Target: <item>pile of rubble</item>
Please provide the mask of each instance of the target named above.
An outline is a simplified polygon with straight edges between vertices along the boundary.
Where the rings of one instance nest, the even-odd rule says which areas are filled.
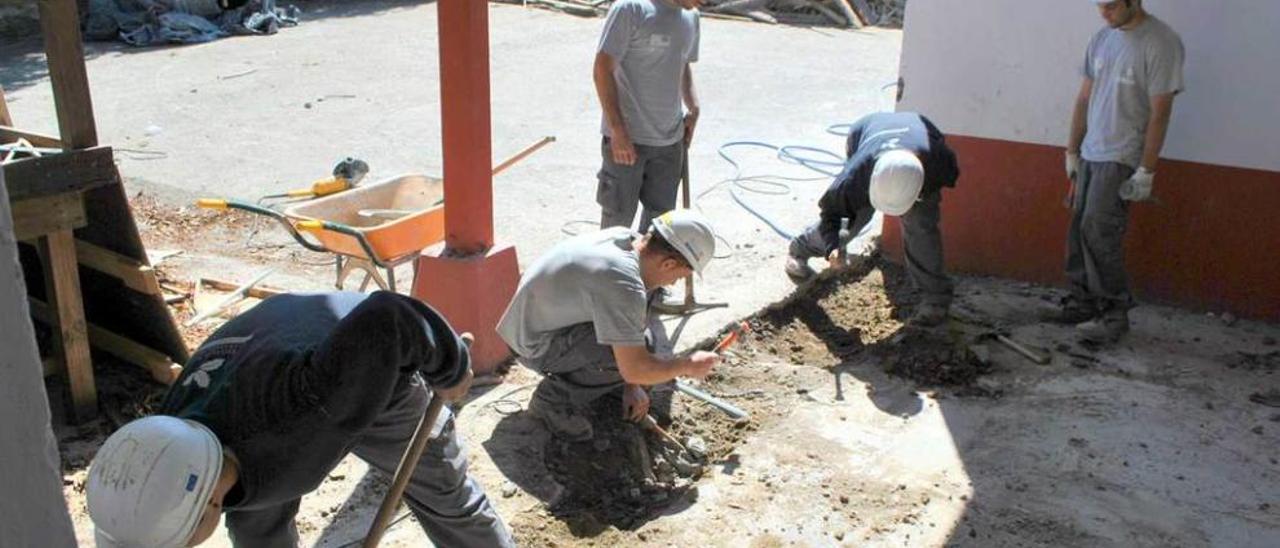
[[[700,9],[707,17],[748,20],[772,24],[827,25],[856,28],[868,26],[901,27],[906,0],[706,0]],[[497,0],[508,3],[532,4],[579,16],[594,17],[606,14],[613,0]]]

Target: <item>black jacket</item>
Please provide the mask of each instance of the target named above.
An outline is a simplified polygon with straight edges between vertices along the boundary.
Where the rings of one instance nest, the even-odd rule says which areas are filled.
[[[954,187],[959,176],[959,170],[954,152],[946,145],[944,135],[929,119],[917,113],[909,112],[876,113],[865,116],[853,124],[846,145],[847,160],[842,171],[833,181],[820,200],[821,218],[819,228],[829,254],[839,246],[838,235],[841,218],[855,219],[859,210],[870,208],[869,185],[876,158],[886,150],[903,149],[913,152],[920,158],[924,169],[925,177],[921,195],[927,195],[944,187]]]
[[[212,429],[225,448],[230,448],[240,463],[240,479],[226,501],[229,510],[261,508],[291,501],[315,489],[354,445],[363,430],[387,407],[394,393],[419,373],[431,386],[448,387],[460,381],[469,365],[469,354],[448,323],[430,307],[412,298],[388,292],[370,294],[342,293],[273,296],[218,329],[196,352],[166,396],[160,412],[197,421]]]

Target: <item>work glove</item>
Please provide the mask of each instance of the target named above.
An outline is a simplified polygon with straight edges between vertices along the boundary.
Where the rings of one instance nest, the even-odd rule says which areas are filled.
[[[1151,195],[1153,186],[1154,172],[1148,170],[1144,167],[1139,167],[1130,178],[1123,182],[1119,188],[1119,195],[1121,199],[1128,201],[1145,201],[1149,199]]]
[[[1065,167],[1067,178],[1073,182],[1075,181],[1080,169],[1081,158],[1079,154],[1080,153],[1068,151],[1065,154]]]

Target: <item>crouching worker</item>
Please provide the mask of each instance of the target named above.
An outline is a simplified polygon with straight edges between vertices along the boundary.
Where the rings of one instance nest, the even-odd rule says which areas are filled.
[[[318,487],[330,471],[350,452],[392,476],[432,396],[455,400],[465,395],[472,381],[468,345],[437,312],[417,300],[391,292],[284,295],[270,298],[219,328],[197,351],[169,391],[158,415],[131,421],[107,439],[92,463],[87,484],[87,502],[99,547],[179,547],[199,544],[211,536],[225,512],[230,539],[238,547],[294,547],[299,539],[294,520],[301,497]],[[406,502],[434,545],[475,547],[514,546],[511,535],[479,485],[467,475],[467,461],[446,407],[404,494]]]
[[[910,322],[922,326],[936,325],[945,320],[953,294],[952,283],[944,271],[941,235],[939,230],[941,191],[943,187],[954,187],[959,175],[955,154],[946,144],[943,134],[924,115],[908,112],[868,114],[853,124],[847,141],[845,166],[820,199],[821,219],[791,241],[785,271],[793,280],[800,282],[813,276],[814,272],[807,262],[810,257],[826,257],[831,264],[839,266],[839,256],[847,243],[840,233],[855,235],[869,222],[876,211],[901,218],[905,245],[906,264],[911,280],[921,294],[921,301]]]
[[[643,418],[649,410],[648,387],[682,376],[703,378],[720,359],[711,352],[696,352],[687,357],[666,359],[654,355],[649,324],[651,299],[655,291],[706,267],[714,254],[715,238],[710,224],[700,214],[681,209],[658,216],[644,236],[621,226],[575,237],[555,246],[527,269],[497,331],[526,366],[545,375],[532,396],[529,410],[543,421],[554,435],[575,442],[592,438],[592,425],[586,414],[588,405],[604,395],[621,394],[624,418],[632,420]]]

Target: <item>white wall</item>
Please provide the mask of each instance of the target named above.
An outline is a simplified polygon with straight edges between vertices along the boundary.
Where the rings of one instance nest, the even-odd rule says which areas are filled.
[[[1089,38],[1104,24],[1096,8],[1085,0],[915,0],[908,3],[901,67],[906,89],[899,109],[925,112],[947,133],[1059,146],[1065,144],[1072,100],[1080,82],[1079,70]],[[1163,156],[1175,159],[1280,172],[1280,0],[1205,1],[1201,0],[1146,0],[1147,9],[1178,31],[1186,49],[1186,91],[1176,99],[1173,119]]]
[[[50,424],[50,413],[33,329],[30,323],[24,282],[17,254],[8,196],[0,169],[0,482],[4,495],[0,497],[0,546],[27,546],[58,547],[75,546],[76,542],[63,496],[59,460]]]

